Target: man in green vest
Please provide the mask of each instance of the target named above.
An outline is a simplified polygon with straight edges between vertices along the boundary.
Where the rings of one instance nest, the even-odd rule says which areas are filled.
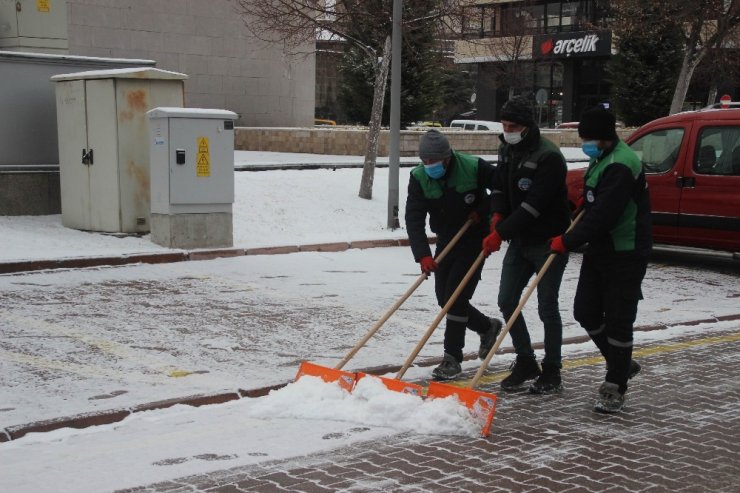
[[[484,241],[483,248],[488,253],[499,251],[503,239],[509,242],[503,261],[498,298],[499,307],[506,320],[510,319],[530,278],[540,270],[550,255],[549,239],[564,232],[570,223],[570,210],[567,199],[566,175],[567,171],[565,160],[557,146],[541,136],[535,120],[532,103],[521,96],[514,96],[503,105],[500,116],[504,131],[499,149],[499,158],[492,195],[490,234]],[[536,379],[529,387],[530,393],[539,394],[560,393],[563,388],[561,377],[562,322],[559,310],[559,290],[567,259],[567,254],[555,258],[537,286],[538,313],[544,329],[544,357],[540,371],[523,314],[519,314],[511,326],[510,335],[517,356],[510,375],[502,380],[501,389],[507,391],[523,390],[527,381]]]
[[[628,380],[640,371],[640,365],[631,359],[633,346],[633,324],[636,318],[638,301],[642,299],[641,284],[646,272],[648,257],[652,247],[652,236],[648,188],[640,159],[629,146],[619,139],[615,127],[616,117],[601,106],[585,111],[579,123],[578,132],[583,142],[582,149],[591,159],[584,178],[584,216],[569,233],[553,238],[551,246],[553,252],[564,253],[588,243],[584,253],[574,303],[574,317],[587,332],[606,360],[607,368],[605,379],[599,389],[594,411],[605,413],[617,413],[623,408]]]
[[[489,196],[495,168],[483,159],[452,150],[447,138],[437,130],[429,130],[420,139],[419,154],[422,162],[412,170],[409,181],[405,215],[406,228],[414,258],[420,265],[422,272],[435,275],[435,294],[440,307],[445,305],[481,252],[481,243],[486,234],[489,214]],[[431,373],[436,380],[451,380],[461,373],[466,327],[480,335],[479,358],[484,359],[494,344],[502,325],[499,320],[488,318],[470,303],[479,280],[483,265],[482,263],[446,315],[443,362]],[[436,251],[440,253],[468,220],[472,219],[473,223],[439,265],[432,256],[426,230],[427,215],[431,231],[437,235]]]

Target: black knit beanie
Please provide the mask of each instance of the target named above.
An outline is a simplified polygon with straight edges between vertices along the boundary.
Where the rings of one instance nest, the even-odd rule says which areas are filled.
[[[500,115],[500,120],[510,121],[527,127],[535,126],[534,117],[534,113],[532,103],[522,96],[514,96],[503,105]]]
[[[443,134],[436,130],[433,129],[428,131],[421,137],[419,147],[419,157],[423,160],[431,160],[438,161],[443,160],[451,156],[451,148],[448,140]]]
[[[602,140],[611,141],[619,139],[616,132],[616,119],[615,115],[601,106],[598,106],[587,110],[581,116],[578,127],[578,133],[581,138],[593,140]]]

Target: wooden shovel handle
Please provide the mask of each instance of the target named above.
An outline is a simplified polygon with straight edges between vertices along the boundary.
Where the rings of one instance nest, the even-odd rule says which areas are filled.
[[[363,337],[334,368],[339,370],[353,357],[395,312],[428,277],[429,273],[422,273],[411,286],[385,313],[368,331]],[[438,264],[442,261],[472,224],[473,220],[468,220],[440,253],[435,260]]]
[[[401,379],[440,322],[450,309],[485,258],[485,251],[481,251],[477,258],[471,266],[467,273],[442,309],[429,327],[404,364],[395,377],[397,379]]]
[[[548,257],[532,283],[520,300],[518,305],[499,335],[495,343],[482,363],[469,385],[471,389],[475,388],[494,355],[499,348],[514,322],[520,314],[532,293],[558,254],[552,252]],[[585,211],[581,211],[566,231],[566,233],[572,229],[582,217]]]

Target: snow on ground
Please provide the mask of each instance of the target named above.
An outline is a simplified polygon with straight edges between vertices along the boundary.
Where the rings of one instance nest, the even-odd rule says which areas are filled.
[[[420,274],[408,248],[395,247],[330,253],[312,252],[270,256],[251,256],[158,265],[135,265],[0,275],[0,428],[77,413],[126,408],[162,399],[258,387],[291,380],[302,360],[333,367]],[[306,454],[394,434],[416,432],[475,436],[475,426],[459,406],[390,393],[369,380],[353,395],[307,378],[265,397],[196,408],[184,406],[132,414],[122,422],[80,430],[66,429],[29,435],[0,445],[0,491],[29,492],[59,491],[109,491],[183,476]],[[405,237],[405,230],[386,230],[387,168],[377,169],[373,201],[357,199],[361,169],[237,173],[234,233],[236,248]],[[639,308],[638,325],[670,324],[737,314],[736,275],[657,263],[651,265],[643,287],[645,298]],[[122,238],[62,228],[59,215],[40,217],[0,217],[0,261],[166,251],[143,237]],[[421,287],[351,361],[347,369],[401,363],[437,313],[431,280]],[[503,251],[488,258],[473,302],[488,315],[497,315],[495,298],[503,255]],[[581,255],[572,254],[560,290],[565,338],[584,335],[571,314]],[[675,337],[737,330],[737,322],[718,322],[636,333],[636,345]],[[534,341],[543,340],[534,299],[523,310]],[[441,357],[442,329],[435,332],[419,358]],[[594,350],[591,343],[564,346],[566,359]],[[404,379],[428,379],[432,367],[411,367]],[[513,356],[496,355],[491,371],[504,371]],[[400,203],[402,215],[408,169],[401,169]],[[467,351],[477,350],[477,336],[468,336]],[[467,361],[465,369],[478,368],[478,361]]]

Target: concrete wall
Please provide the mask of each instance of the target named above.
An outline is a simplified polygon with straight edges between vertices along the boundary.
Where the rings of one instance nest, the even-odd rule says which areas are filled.
[[[0,51],[0,146],[0,202],[0,215],[32,215],[55,214],[61,212],[58,163],[58,141],[55,88],[50,76],[81,71],[154,65],[154,61],[39,54]]]
[[[364,155],[367,135],[367,129],[332,127],[300,128],[254,128],[240,127],[235,129],[235,149],[242,150],[276,152],[292,152],[337,155]],[[444,131],[453,149],[473,154],[497,154],[499,142],[498,136],[492,132],[470,131]],[[581,143],[576,130],[547,130],[542,132],[545,137],[562,147],[580,147]],[[424,131],[418,130],[401,131],[400,140],[400,156],[416,156],[419,140]],[[389,131],[383,130],[380,135],[378,149],[378,156],[389,156]],[[634,129],[627,129],[617,131],[622,139],[630,135]]]
[[[72,54],[106,57],[142,58],[156,60],[158,68],[186,73],[189,77],[185,85],[185,106],[226,109],[240,114],[237,124],[252,126],[304,126],[313,124],[315,92],[315,58],[312,45],[304,49],[309,55],[292,58],[285,55],[277,45],[264,45],[250,35],[236,11],[236,3],[228,0],[67,0],[69,25],[69,49]]]

